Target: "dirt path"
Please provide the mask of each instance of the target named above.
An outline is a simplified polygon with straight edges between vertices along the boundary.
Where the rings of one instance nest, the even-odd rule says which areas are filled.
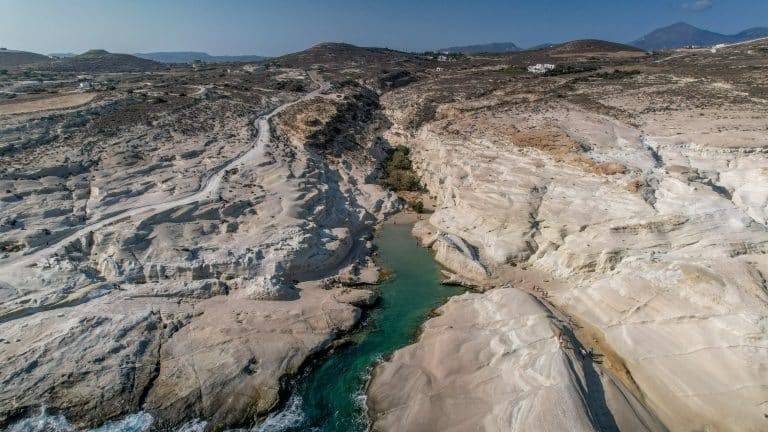
[[[310,73],[310,77],[318,85],[317,89],[292,102],[281,105],[268,114],[260,117],[256,121],[258,132],[256,142],[252,148],[207,177],[202,186],[197,192],[168,201],[159,203],[142,204],[126,208],[111,216],[91,222],[82,228],[50,245],[27,255],[18,256],[0,263],[0,274],[10,274],[23,267],[31,265],[51,255],[62,246],[76,240],[82,236],[108,225],[133,216],[141,214],[149,215],[192,203],[215,198],[220,188],[226,172],[245,163],[253,161],[262,155],[270,137],[270,119],[286,109],[298,103],[318,96],[330,87],[328,83],[323,82],[317,74]]]

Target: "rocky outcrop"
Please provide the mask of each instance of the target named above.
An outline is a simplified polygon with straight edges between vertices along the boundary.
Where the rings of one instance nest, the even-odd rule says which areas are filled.
[[[555,430],[588,431],[616,430],[649,431],[664,430],[663,426],[624,388],[594,366],[586,351],[569,333],[568,329],[532,296],[513,288],[502,288],[484,294],[466,294],[455,297],[437,311],[439,315],[426,323],[417,343],[395,353],[393,357],[376,369],[368,389],[368,405],[377,415],[372,419],[374,430],[410,431],[517,430]]]
[[[106,146],[76,172],[49,169],[43,178],[32,172],[47,160],[29,159],[34,152],[48,152],[38,142],[23,152],[13,143],[3,155],[15,169],[2,178],[7,205],[1,206],[6,251],[0,261],[0,331],[2,335],[0,423],[36,410],[41,405],[62,413],[76,426],[93,426],[140,409],[153,415],[157,427],[173,427],[195,418],[205,419],[212,428],[248,422],[272,409],[278,402],[284,377],[296,373],[307,358],[328,348],[336,337],[353,328],[374,298],[372,292],[338,285],[371,278],[364,274],[374,224],[399,207],[396,197],[367,181],[384,151],[377,139],[377,96],[358,87],[321,95],[325,86],[294,102],[283,104],[272,116],[257,118],[254,108],[229,97],[189,102],[158,113],[141,112],[152,121],[120,124],[118,138],[107,135]],[[344,142],[333,154],[322,151],[288,119],[321,112],[313,126],[324,131],[323,142],[331,146]],[[28,123],[46,134],[72,113]],[[83,121],[90,127],[97,121],[104,127],[111,121],[108,111]],[[77,154],[67,148],[77,137],[54,139],[62,154]],[[61,212],[50,212],[48,204],[63,202]],[[28,234],[34,226],[42,230],[34,238]]]
[[[765,107],[735,87],[745,88],[749,75],[730,76],[730,80],[746,80],[732,86],[707,84],[714,78],[691,79],[652,71],[607,83],[600,78],[539,80],[537,87],[494,79],[487,72],[477,71],[461,77],[487,89],[479,96],[464,91],[436,108],[434,119],[414,130],[410,126],[427,94],[455,90],[457,74],[390,93],[382,100],[395,124],[387,137],[392,143],[410,145],[414,166],[438,205],[428,224],[416,228],[416,233],[437,252],[436,258],[461,278],[479,278],[478,265],[489,271],[479,284],[497,286],[515,280],[563,314],[584,348],[600,356],[600,368],[610,375],[669,430],[760,430],[766,428],[767,363],[764,355],[768,346],[768,290],[766,286],[768,233],[763,212],[765,205],[760,166],[767,164],[764,128],[754,120],[765,114]],[[406,404],[436,422],[453,409],[464,409],[484,419],[492,401],[448,409],[442,391],[450,392],[453,384],[473,382],[475,369],[449,369],[470,360],[435,362],[427,353],[437,346],[436,326],[447,318],[441,317],[428,322],[421,340],[378,368],[392,383],[376,384],[393,389],[413,379],[416,384],[399,400],[389,393],[372,404],[382,430],[392,430],[416,420],[404,414]],[[496,294],[488,294],[486,315],[499,317],[504,308]],[[489,348],[468,343],[460,344],[469,359],[480,358]],[[454,322],[482,327],[483,315],[466,315]],[[503,372],[505,366],[484,363],[490,377]],[[697,74],[718,73],[700,64]],[[483,423],[483,430],[498,430],[498,424]],[[526,269],[545,276],[530,280]],[[499,320],[516,319],[518,311]]]

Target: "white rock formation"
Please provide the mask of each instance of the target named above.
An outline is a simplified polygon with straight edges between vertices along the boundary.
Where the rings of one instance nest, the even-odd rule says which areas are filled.
[[[600,366],[618,380],[669,430],[758,431],[768,427],[768,284],[765,171],[768,161],[764,105],[735,87],[705,86],[693,80],[651,72],[609,86],[607,81],[594,80],[573,84],[578,104],[546,97],[549,90],[564,81],[541,81],[538,89],[523,86],[477,91],[478,97],[456,95],[435,109],[435,117],[409,131],[408,120],[428,98],[421,92],[454,84],[446,77],[389,94],[383,99],[395,124],[388,139],[410,146],[416,170],[439,205],[427,224],[414,232],[436,251],[436,258],[461,278],[475,279],[478,285],[502,285],[521,267],[546,275],[528,287],[566,316],[582,343],[605,359]],[[419,343],[402,351],[378,369],[390,374],[411,360],[422,367],[415,376],[429,377],[413,385],[442,390],[474,378],[472,368],[462,369],[467,358],[479,358],[489,347],[464,343],[458,357],[445,355],[439,365],[427,356],[442,317],[430,321]],[[409,388],[408,394],[390,404],[373,404],[383,430],[398,430],[398,422],[416,421],[396,410],[407,403],[436,423],[451,410],[436,403],[430,412],[423,395],[430,392]],[[490,298],[485,315],[499,317],[505,306]],[[461,326],[484,323],[479,315],[462,315]],[[468,403],[465,410],[475,414],[485,412]],[[489,270],[489,278],[474,270],[476,265]],[[557,382],[567,381],[567,374],[559,373]],[[477,72],[473,82],[482,82],[482,72]],[[717,107],[693,105],[702,100]],[[399,378],[388,386],[405,385]]]
[[[339,89],[337,94],[322,95],[325,85],[293,101],[280,92],[269,104],[252,106],[220,93],[231,87],[208,85],[203,99],[182,99],[178,106],[139,105],[147,121],[131,124],[131,102],[119,99],[76,111],[0,120],[0,154],[12,169],[1,172],[0,209],[2,244],[7,250],[0,259],[0,425],[12,417],[32,413],[42,404],[65,414],[76,426],[95,426],[108,419],[143,410],[153,415],[159,425],[176,426],[186,419],[201,418],[218,427],[240,423],[267,412],[278,403],[282,377],[295,373],[308,357],[329,347],[335,338],[358,323],[361,307],[372,303],[371,291],[352,292],[324,279],[343,273],[336,282],[355,282],[370,248],[370,236],[376,222],[399,207],[395,196],[366,181],[383,152],[372,138],[377,128],[375,113],[368,112],[371,94],[354,98],[359,89]],[[337,113],[364,109],[367,120],[344,128],[346,146],[332,157],[318,149],[303,125],[287,120],[297,115],[316,115],[315,129],[324,129]],[[93,126],[93,117],[118,123],[116,136],[90,128],[94,136],[104,138],[103,148],[81,153],[85,124]],[[270,116],[257,118],[256,109],[268,111],[278,105]],[[70,157],[87,158],[76,163],[60,161]],[[34,140],[51,141],[47,149]],[[335,134],[328,134],[327,141],[334,145]]]
[[[439,315],[426,323],[417,343],[399,351],[389,360],[376,369],[368,390],[368,405],[378,414],[373,419],[373,430],[412,431],[563,431],[631,430],[636,431],[663,430],[663,428],[626,390],[596,369],[581,346],[576,343],[553,315],[533,296],[513,288],[500,288],[485,294],[466,294],[455,297],[438,310]]]

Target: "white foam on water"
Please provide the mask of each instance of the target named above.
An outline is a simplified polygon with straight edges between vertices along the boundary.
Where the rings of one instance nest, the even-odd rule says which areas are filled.
[[[46,413],[45,407],[40,409],[40,413],[36,416],[23,419],[14,424],[9,427],[7,432],[74,432],[75,428],[69,423],[63,415],[50,415]]]
[[[291,428],[296,428],[300,426],[305,422],[306,418],[303,408],[303,401],[300,396],[294,395],[288,401],[284,409],[278,412],[271,414],[259,425],[252,430],[256,432],[281,432],[289,430]]]
[[[370,430],[370,419],[368,415],[367,402],[367,395],[365,391],[367,387],[367,383],[371,380],[371,374],[373,370],[373,366],[383,360],[383,356],[379,355],[374,359],[374,361],[361,375],[361,380],[364,384],[353,396],[353,400],[359,414],[355,420],[361,426],[361,430]]]
[[[78,429],[71,425],[63,415],[51,415],[47,413],[45,407],[42,407],[39,414],[36,416],[23,419],[9,427],[8,432],[78,432]],[[147,432],[151,426],[154,420],[150,414],[143,412],[139,412],[127,416],[120,420],[108,422],[97,428],[89,430],[91,432]]]
[[[191,421],[184,424],[178,428],[176,432],[204,432],[207,425],[207,422],[199,419],[195,419]]]
[[[92,432],[145,432],[149,430],[154,420],[150,414],[145,412],[140,412],[133,414],[131,414],[120,420],[108,422],[98,428],[90,430]]]

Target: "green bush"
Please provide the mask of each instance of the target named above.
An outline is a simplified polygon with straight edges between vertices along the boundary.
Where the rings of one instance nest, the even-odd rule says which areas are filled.
[[[412,165],[409,155],[410,151],[406,146],[397,146],[389,155],[384,162],[384,174],[382,182],[383,185],[395,191],[417,191],[421,189],[420,181],[416,174],[413,172]]]
[[[417,213],[423,213],[424,211],[424,205],[422,201],[421,200],[417,200],[415,201],[411,201],[409,204],[412,209]]]
[[[389,172],[383,184],[394,191],[416,191],[420,190],[420,185],[418,177],[412,172],[400,170]]]
[[[557,65],[555,68],[544,73],[543,76],[556,76],[561,75],[574,74],[586,72],[590,72],[594,71],[598,69],[598,67],[594,65],[588,64],[586,65]]]
[[[392,154],[388,167],[392,170],[411,170],[411,162],[409,158],[409,153],[397,150]]]

